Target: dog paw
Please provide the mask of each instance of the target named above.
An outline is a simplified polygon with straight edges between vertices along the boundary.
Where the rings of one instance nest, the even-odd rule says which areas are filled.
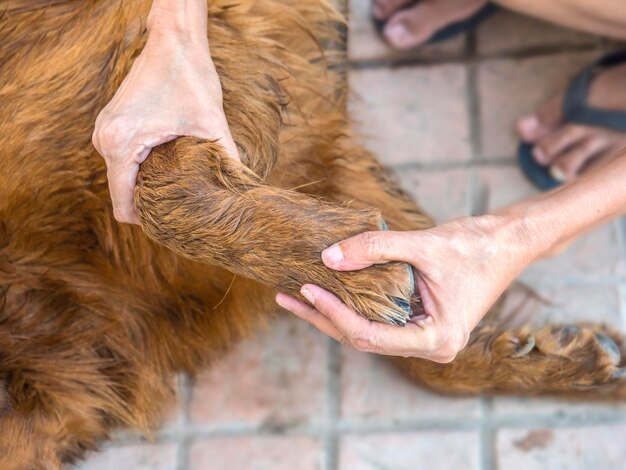
[[[602,326],[582,325],[566,325],[562,326],[547,326],[536,332],[525,329],[501,334],[493,343],[492,350],[519,383],[527,386],[534,392],[560,392],[593,391],[600,394],[604,392],[622,395],[626,386],[626,366],[622,349],[623,341],[621,335]]]

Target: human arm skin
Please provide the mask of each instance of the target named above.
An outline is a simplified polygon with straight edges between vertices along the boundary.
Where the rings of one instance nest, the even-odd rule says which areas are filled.
[[[138,223],[134,205],[134,189],[139,166],[147,157],[153,147],[185,135],[219,141],[233,159],[240,159],[223,111],[221,85],[211,57],[207,32],[207,0],[154,0],[147,21],[148,37],[144,48],[111,101],[101,112],[96,120],[92,143],[105,160],[114,215],[119,222]]]
[[[368,321],[349,309],[331,294],[317,286],[304,285],[301,292],[311,303],[312,307],[283,294],[278,294],[276,299],[279,304],[335,339],[360,350],[395,356],[419,357],[443,363],[452,361],[467,343],[470,333],[511,282],[533,261],[556,252],[578,236],[596,226],[626,213],[626,152],[622,151],[609,163],[585,174],[570,184],[536,198],[523,201],[488,215],[464,218],[427,230],[411,232],[370,232],[356,236],[332,246],[323,252],[322,259],[328,267],[338,270],[353,270],[394,260],[407,262],[413,265],[417,274],[417,286],[423,301],[424,313],[417,316],[403,328]]]
[[[493,2],[505,8],[509,9],[550,22],[589,33],[612,37],[618,39],[626,39],[626,5],[623,0],[493,0]]]

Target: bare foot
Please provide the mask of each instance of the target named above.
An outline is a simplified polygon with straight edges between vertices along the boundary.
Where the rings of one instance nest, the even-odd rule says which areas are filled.
[[[399,49],[409,49],[423,44],[438,31],[448,25],[465,19],[471,16],[486,4],[488,0],[421,0],[417,2],[413,0],[373,0],[373,13],[375,18],[387,22],[383,32],[386,39],[392,47]]]
[[[522,140],[535,145],[533,153],[535,159],[539,164],[550,167],[552,176],[559,181],[569,181],[583,172],[607,162],[621,149],[626,147],[626,133],[614,130],[578,124],[569,124],[563,121],[562,107],[563,94],[547,102],[533,114],[520,119],[517,124],[517,130]],[[601,72],[594,80],[589,91],[588,104],[593,107],[610,110],[626,111],[626,63]]]

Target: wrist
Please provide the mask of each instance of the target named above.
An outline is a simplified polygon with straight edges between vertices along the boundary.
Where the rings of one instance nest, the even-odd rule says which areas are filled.
[[[577,180],[558,189],[503,209],[501,213],[508,221],[509,225],[520,234],[535,259],[560,253],[569,243],[582,234],[601,224],[626,213],[626,187],[624,183],[626,175],[626,152],[616,156],[612,161],[597,169],[581,175]]]
[[[538,209],[532,200],[508,207],[500,211],[482,217],[488,218],[494,243],[499,249],[501,257],[509,263],[520,265],[520,271],[533,262],[549,254],[558,243],[556,232],[547,227],[541,227],[536,216]]]
[[[518,247],[528,259],[529,264],[539,259],[560,253],[563,247],[568,245],[569,238],[559,218],[550,216],[552,212],[560,209],[551,207],[551,200],[540,197],[524,201],[506,208],[500,212],[500,216],[504,219],[508,234],[508,238],[514,246]]]
[[[180,42],[201,45],[208,45],[207,28],[207,9],[206,0],[153,0],[153,4],[147,19],[147,27],[149,38],[159,40]]]

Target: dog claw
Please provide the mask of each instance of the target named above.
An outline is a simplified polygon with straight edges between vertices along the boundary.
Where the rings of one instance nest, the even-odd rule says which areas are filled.
[[[410,304],[404,299],[396,297],[393,297],[393,300],[397,307],[404,311],[407,315],[407,317],[402,317],[398,314],[393,315],[387,317],[387,321],[391,324],[395,326],[405,326],[407,322],[410,315]]]
[[[392,297],[392,299],[396,306],[404,312],[406,316],[402,318],[397,315],[390,321],[397,326],[404,326],[413,316],[413,310],[412,301],[416,290],[415,279],[413,268],[410,264],[406,264],[408,279],[408,283],[411,287],[411,291],[408,298]],[[386,231],[386,228],[382,229]]]
[[[565,346],[569,344],[580,332],[580,328],[574,325],[569,325],[562,328],[561,333],[560,341],[561,345]]]
[[[511,357],[515,358],[519,358],[527,355],[535,348],[536,344],[536,340],[534,336],[530,335],[526,339],[525,345],[520,347],[515,353],[513,353]]]
[[[610,358],[614,365],[619,365],[621,358],[621,354],[618,346],[613,339],[606,335],[602,333],[596,333],[596,339],[600,345],[604,350]]]
[[[397,297],[393,297],[394,302],[398,307],[409,315],[411,314],[411,307],[410,302],[405,299]]]

